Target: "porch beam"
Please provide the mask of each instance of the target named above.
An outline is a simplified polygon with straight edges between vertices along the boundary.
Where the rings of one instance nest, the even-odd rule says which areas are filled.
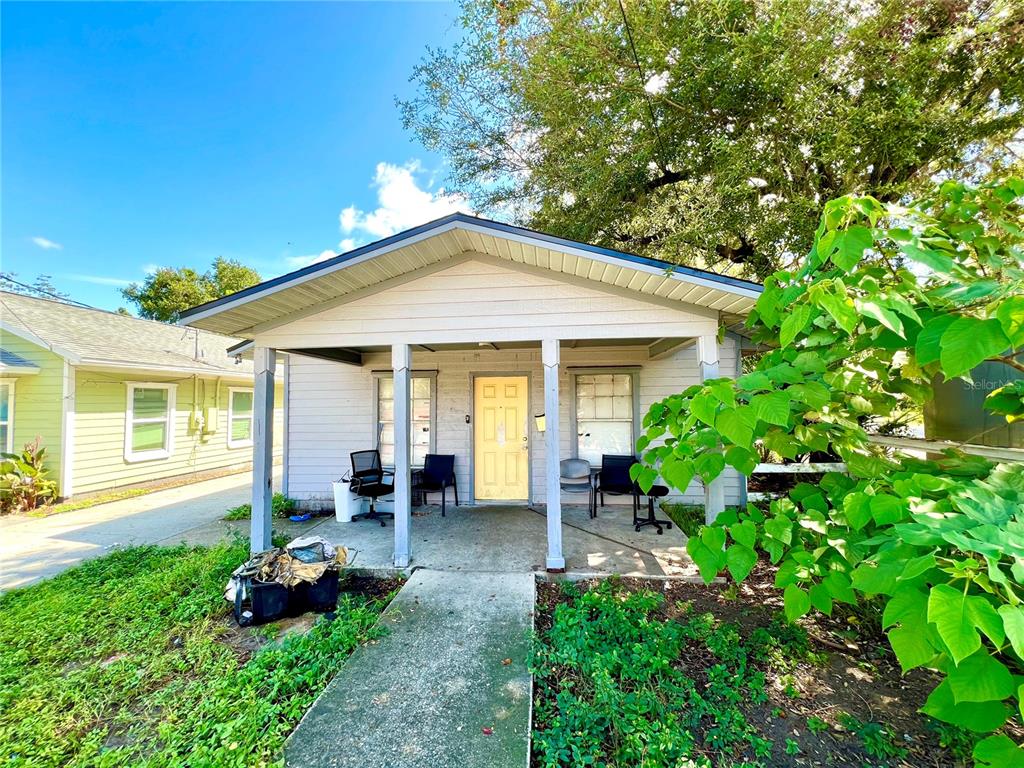
[[[272,545],[272,489],[274,384],[276,349],[258,346],[254,350],[253,445],[252,498],[250,537],[250,549],[253,554],[270,549]]]
[[[361,367],[363,363],[362,356],[360,352],[354,350],[342,348],[316,348],[312,349],[304,348],[288,349],[290,353],[301,354],[310,357]]]
[[[697,337],[697,347],[701,382],[720,377],[719,349],[716,335],[710,334]],[[720,475],[710,483],[705,483],[705,518],[707,524],[711,524],[725,509],[725,497],[724,478]]]
[[[694,338],[661,338],[649,345],[648,350],[648,354],[649,360],[659,360],[668,357],[679,349],[694,343]]]
[[[400,568],[407,568],[411,561],[411,541],[410,537],[411,521],[411,416],[410,412],[411,392],[411,347],[407,344],[393,344],[392,349],[392,361],[394,396],[394,490],[394,566]]]
[[[560,431],[559,378],[560,348],[558,339],[543,339],[542,344],[542,359],[544,371],[545,435],[546,509],[547,537],[548,547],[546,561],[546,569],[550,572],[565,572],[565,562],[562,547],[561,495],[560,474]]]

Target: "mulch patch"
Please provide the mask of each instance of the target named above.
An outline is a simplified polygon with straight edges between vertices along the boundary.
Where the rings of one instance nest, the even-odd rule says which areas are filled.
[[[768,702],[745,708],[744,716],[775,744],[772,756],[761,763],[767,766],[963,766],[939,742],[939,736],[927,717],[917,712],[939,679],[935,673],[918,668],[904,677],[879,627],[871,625],[870,614],[854,613],[839,605],[831,618],[820,614],[800,620],[816,659],[801,660],[787,676],[766,668]],[[672,621],[687,612],[712,613],[719,622],[735,624],[742,639],[747,640],[755,629],[768,627],[782,609],[781,592],[774,587],[774,569],[762,562],[743,584],[699,584],[690,582],[624,578],[619,580],[623,588],[632,591],[646,589],[666,595],[660,618]],[[864,723],[879,723],[891,731],[897,744],[908,751],[904,759],[871,757],[865,754],[860,738],[848,732],[841,716],[845,713]],[[536,630],[543,635],[550,629],[555,606],[569,600],[558,583],[539,583],[537,593]],[[706,679],[706,667],[713,658],[698,647],[679,660],[694,680]],[[828,730],[814,734],[806,724],[812,715],[830,724]],[[800,745],[800,754],[788,755],[783,749],[788,738]],[[597,584],[596,580],[577,584],[582,590]],[[1023,734],[1008,733],[1019,740]]]

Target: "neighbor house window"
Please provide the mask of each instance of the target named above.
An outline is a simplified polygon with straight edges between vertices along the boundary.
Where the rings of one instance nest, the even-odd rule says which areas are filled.
[[[128,388],[125,446],[125,459],[129,462],[168,458],[172,454],[175,393],[175,386],[171,384],[129,383]]]
[[[588,461],[595,466],[600,465],[602,454],[634,454],[634,376],[630,373],[601,373],[596,374],[578,374],[575,378],[576,423],[577,431],[577,456]]]
[[[411,382],[411,464],[422,467],[427,453],[431,452],[433,443],[432,438],[433,395],[435,376],[413,376]],[[377,436],[382,464],[394,466],[394,384],[392,376],[379,376],[377,380]]]
[[[14,381],[1,381],[0,386],[0,450],[10,453],[13,449],[13,428],[14,406]]]
[[[229,388],[228,429],[228,448],[235,448],[252,446],[253,420],[253,389]]]

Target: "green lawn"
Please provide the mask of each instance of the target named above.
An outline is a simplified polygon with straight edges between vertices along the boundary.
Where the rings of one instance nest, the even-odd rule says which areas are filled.
[[[375,622],[386,601],[344,594],[333,622],[320,617],[309,632],[285,634],[281,640],[269,641],[274,629],[240,630],[232,623],[221,593],[230,571],[247,556],[245,542],[215,547],[133,547],[87,563],[54,579],[0,596],[0,764],[13,766],[259,766],[280,764],[281,746],[304,712],[355,647],[376,634]]]

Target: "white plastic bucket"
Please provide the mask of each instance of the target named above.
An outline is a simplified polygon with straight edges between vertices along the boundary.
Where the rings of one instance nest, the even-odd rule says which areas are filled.
[[[340,481],[338,482],[332,482],[335,505],[336,519],[340,522],[351,522],[354,515],[363,511],[364,499],[351,492],[348,481]]]

